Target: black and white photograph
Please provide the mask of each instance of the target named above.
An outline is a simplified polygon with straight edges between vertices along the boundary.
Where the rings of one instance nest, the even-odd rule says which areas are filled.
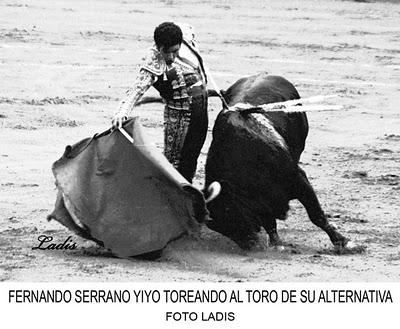
[[[349,289],[349,283],[400,283],[400,0],[222,0],[210,1],[182,0],[0,0],[0,69],[1,75],[0,112],[0,280],[3,287],[9,283],[130,283],[211,284],[298,283],[343,283]],[[396,302],[387,290],[365,295],[358,290],[346,290],[346,302]],[[223,322],[234,325],[235,315],[225,312]],[[6,301],[17,298],[7,291]],[[161,315],[167,325],[169,316]]]

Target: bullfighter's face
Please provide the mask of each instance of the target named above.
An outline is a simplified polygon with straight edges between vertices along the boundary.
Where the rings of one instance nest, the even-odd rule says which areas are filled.
[[[171,65],[179,54],[179,49],[180,51],[181,44],[177,44],[168,48],[162,47],[161,46],[159,50],[163,57],[167,65]]]

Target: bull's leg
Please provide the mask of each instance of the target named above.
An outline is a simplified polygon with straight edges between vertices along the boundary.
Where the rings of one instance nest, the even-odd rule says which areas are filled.
[[[305,207],[309,217],[312,222],[326,232],[332,242],[336,247],[341,248],[345,247],[349,240],[342,235],[337,230],[334,226],[330,224],[320,205],[316,195],[304,171],[300,167],[299,170],[297,192],[297,198],[303,205]]]
[[[277,225],[276,220],[272,218],[267,218],[269,219],[265,221],[267,222],[263,225],[269,237],[270,245],[275,246],[279,246],[283,245],[283,243],[280,238],[277,232]]]

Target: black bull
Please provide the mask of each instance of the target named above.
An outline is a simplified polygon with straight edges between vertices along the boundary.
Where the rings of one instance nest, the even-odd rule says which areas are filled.
[[[222,189],[219,195],[207,205],[212,220],[207,224],[210,228],[230,238],[244,249],[250,249],[257,241],[257,234],[263,226],[269,236],[271,244],[278,245],[282,243],[277,232],[276,219],[285,219],[289,206],[289,200],[298,199],[305,208],[312,222],[326,232],[334,245],[339,248],[344,248],[348,240],[343,236],[329,223],[309,182],[305,173],[298,164],[301,153],[304,149],[308,130],[307,115],[303,112],[286,113],[281,111],[265,111],[256,107],[250,110],[236,111],[224,110],[218,115],[213,130],[213,139],[207,156],[205,191],[207,191],[210,184],[215,181],[219,182]],[[293,85],[282,77],[260,74],[239,80],[223,93],[229,107],[239,102],[249,103],[253,106],[301,98]]]

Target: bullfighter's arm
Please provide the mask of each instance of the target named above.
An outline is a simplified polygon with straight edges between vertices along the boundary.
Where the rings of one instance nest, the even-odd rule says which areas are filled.
[[[127,118],[130,114],[132,110],[137,103],[142,97],[147,90],[152,86],[156,79],[155,75],[147,70],[141,69],[139,72],[139,74],[131,87],[127,89],[126,93],[126,97],[121,101],[118,107],[116,112],[114,114],[114,118],[118,117],[123,118],[123,117]]]

